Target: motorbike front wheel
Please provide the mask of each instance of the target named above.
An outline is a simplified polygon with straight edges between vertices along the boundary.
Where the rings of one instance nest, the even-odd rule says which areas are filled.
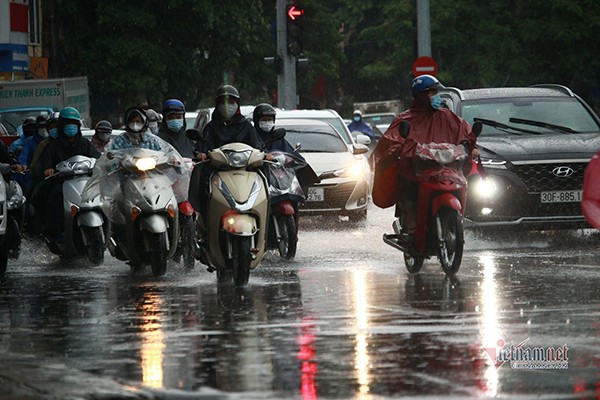
[[[464,243],[464,229],[462,219],[460,213],[452,209],[442,209],[439,215],[441,230],[439,237],[442,237],[438,252],[438,257],[443,271],[448,275],[452,275],[457,273],[460,267],[462,259]]]
[[[0,278],[3,277],[6,271],[8,262],[8,246],[7,241],[5,236],[4,238],[0,238]]]
[[[404,258],[405,266],[408,272],[412,274],[414,274],[418,273],[421,269],[423,265],[424,259],[424,257],[414,256],[411,255],[407,253],[404,253]]]
[[[280,236],[278,244],[278,248],[280,256],[285,259],[291,259],[295,257],[297,246],[297,230],[295,220],[293,215],[275,214],[274,217],[277,224]]]
[[[165,232],[156,233],[152,232],[143,232],[147,235],[150,252],[150,261],[152,272],[154,276],[162,276],[166,274],[168,256],[167,243],[167,233]]]
[[[243,286],[247,284],[249,280],[250,266],[252,260],[252,256],[250,251],[251,247],[251,238],[246,236],[234,236],[231,238],[233,249],[233,258],[232,262],[233,268],[233,278],[235,286]]]
[[[192,217],[184,216],[182,220],[180,220],[181,225],[180,227],[181,237],[181,241],[180,243],[182,247],[181,255],[183,260],[184,267],[190,269],[194,267],[195,263],[194,251],[196,244],[195,223]]]
[[[92,265],[97,266],[101,265],[104,261],[104,257],[105,245],[103,240],[102,227],[96,227],[82,226],[82,233],[85,237],[86,249],[88,258]]]

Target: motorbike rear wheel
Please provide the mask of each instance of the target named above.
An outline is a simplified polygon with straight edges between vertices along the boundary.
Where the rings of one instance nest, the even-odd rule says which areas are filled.
[[[251,238],[246,236],[232,236],[233,254],[233,258],[232,262],[233,266],[233,279],[235,286],[243,286],[247,284],[249,280],[250,266],[252,260],[252,256],[250,251],[251,247]]]
[[[274,217],[277,224],[280,235],[280,239],[278,244],[279,256],[285,259],[291,259],[295,257],[297,246],[297,230],[295,220],[293,215],[275,214]]]
[[[7,237],[11,243],[8,249],[8,257],[11,259],[18,259],[20,255],[21,243],[21,229],[19,224],[17,220],[9,213],[9,217],[7,223]]]
[[[462,259],[464,244],[464,229],[462,219],[460,213],[452,209],[445,209],[440,211],[439,215],[441,224],[441,236],[443,239],[438,251],[438,257],[442,268],[446,275],[453,275],[457,273],[460,267]]]
[[[154,276],[161,276],[165,275],[167,267],[168,253],[166,243],[167,241],[166,232],[155,233],[153,232],[143,232],[147,235],[150,251],[150,261],[152,272]]]
[[[104,261],[104,257],[105,245],[103,240],[102,227],[94,227],[82,226],[82,233],[85,237],[85,242],[87,243],[86,250],[88,258],[92,265],[97,266],[101,265]]]

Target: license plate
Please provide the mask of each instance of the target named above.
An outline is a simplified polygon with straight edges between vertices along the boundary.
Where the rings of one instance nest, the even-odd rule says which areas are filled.
[[[324,190],[323,188],[319,188],[309,187],[308,190],[307,199],[305,199],[309,202],[321,202],[325,200],[324,194]]]
[[[582,190],[574,190],[572,191],[553,191],[541,192],[540,195],[541,203],[555,203],[576,202],[580,202],[582,197]]]

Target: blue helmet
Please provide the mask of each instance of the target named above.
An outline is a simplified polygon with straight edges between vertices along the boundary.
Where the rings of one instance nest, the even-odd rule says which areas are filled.
[[[162,106],[162,114],[166,116],[166,115],[173,114],[184,114],[185,112],[185,108],[184,103],[177,99],[169,99],[164,102]]]
[[[414,98],[417,94],[421,92],[427,91],[431,89],[443,89],[444,87],[434,76],[430,75],[420,75],[413,79],[411,86],[411,93]]]

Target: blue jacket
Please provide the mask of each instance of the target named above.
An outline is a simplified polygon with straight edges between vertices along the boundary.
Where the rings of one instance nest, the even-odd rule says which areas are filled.
[[[359,132],[368,136],[372,139],[375,137],[373,132],[370,126],[362,121],[358,122],[354,122],[356,121],[351,122],[348,126],[350,132]]]

